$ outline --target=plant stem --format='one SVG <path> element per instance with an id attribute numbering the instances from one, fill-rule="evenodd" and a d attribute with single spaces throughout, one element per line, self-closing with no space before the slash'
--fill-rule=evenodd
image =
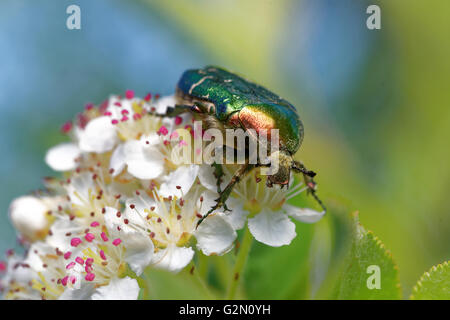
<path id="1" fill-rule="evenodd" d="M 143 290 L 142 295 L 142 299 L 145 300 L 149 300 L 150 298 L 149 283 L 149 279 L 145 271 L 144 271 L 139 278 L 138 276 L 137 279 L 139 285 Z"/>
<path id="2" fill-rule="evenodd" d="M 229 263 L 228 264 L 227 256 L 215 256 L 211 257 L 213 260 L 214 266 L 217 272 L 218 277 L 220 282 L 220 284 L 223 288 L 227 289 L 228 281 L 231 271 L 231 267 Z"/>
<path id="3" fill-rule="evenodd" d="M 211 291 L 209 287 L 205 281 L 205 278 L 204 280 L 196 269 L 195 271 L 194 265 L 193 263 L 186 269 L 193 270 L 191 273 L 189 270 L 189 272 L 193 278 L 195 283 L 200 287 L 201 287 L 207 297 L 207 299 L 215 299 L 215 297 Z"/>
<path id="4" fill-rule="evenodd" d="M 227 291 L 226 299 L 231 300 L 235 298 L 236 291 L 246 263 L 250 250 L 252 242 L 252 236 L 247 226 L 246 228 L 243 237 L 242 243 L 238 254 L 237 259 L 232 272 L 229 284 L 228 293 Z"/>
<path id="5" fill-rule="evenodd" d="M 198 257 L 198 266 L 197 271 L 202 279 L 207 279 L 208 272 L 209 268 L 209 260 L 207 256 L 202 254 L 199 254 Z"/>

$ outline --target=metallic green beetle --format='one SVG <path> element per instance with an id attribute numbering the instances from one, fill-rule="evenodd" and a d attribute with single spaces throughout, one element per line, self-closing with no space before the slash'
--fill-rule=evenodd
<path id="1" fill-rule="evenodd" d="M 267 184 L 270 188 L 275 184 L 283 186 L 288 184 L 291 169 L 302 174 L 309 191 L 325 211 L 324 205 L 316 195 L 316 185 L 313 179 L 315 173 L 306 169 L 301 162 L 293 160 L 293 156 L 299 149 L 303 139 L 304 133 L 303 125 L 294 106 L 287 101 L 263 87 L 247 80 L 235 74 L 218 67 L 208 66 L 202 69 L 194 69 L 185 71 L 178 83 L 176 90 L 177 106 L 170 108 L 167 115 L 171 116 L 188 111 L 203 115 L 207 122 L 212 126 L 223 128 L 240 128 L 244 130 L 252 129 L 258 133 L 263 129 L 268 131 L 270 136 L 270 129 L 279 129 L 279 150 L 278 154 L 279 168 L 277 173 L 268 177 Z M 223 206 L 226 210 L 225 201 L 230 195 L 235 184 L 239 182 L 252 168 L 263 165 L 245 163 L 238 169 L 224 190 L 218 189 L 220 196 L 217 200 L 217 204 L 201 219 L 199 223 L 210 213 Z M 218 187 L 220 184 L 221 167 L 216 167 Z"/>

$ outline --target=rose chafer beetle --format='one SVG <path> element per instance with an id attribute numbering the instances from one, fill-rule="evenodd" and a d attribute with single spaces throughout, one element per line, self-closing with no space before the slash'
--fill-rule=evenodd
<path id="1" fill-rule="evenodd" d="M 218 128 L 231 128 L 247 130 L 252 129 L 258 133 L 263 130 L 279 129 L 279 143 L 277 157 L 279 163 L 277 173 L 267 176 L 267 186 L 271 188 L 274 184 L 283 186 L 288 185 L 291 170 L 302 174 L 309 192 L 317 201 L 322 208 L 326 210 L 323 204 L 316 194 L 316 185 L 313 178 L 316 174 L 312 171 L 306 169 L 302 163 L 293 159 L 293 157 L 300 147 L 304 136 L 304 127 L 294 106 L 287 101 L 263 87 L 226 70 L 218 67 L 208 66 L 202 69 L 194 69 L 185 71 L 177 84 L 176 92 L 177 106 L 168 109 L 167 116 L 173 116 L 185 112 L 192 112 L 202 116 L 210 126 Z M 235 173 L 223 191 L 219 189 L 222 172 L 220 165 L 215 165 L 218 189 L 220 195 L 215 206 L 198 222 L 199 224 L 213 211 L 223 206 L 227 210 L 225 203 L 235 185 L 254 168 L 263 164 L 251 164 L 246 161 Z"/>

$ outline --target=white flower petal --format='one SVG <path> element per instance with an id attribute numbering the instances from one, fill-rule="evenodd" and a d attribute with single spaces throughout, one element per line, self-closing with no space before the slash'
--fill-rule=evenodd
<path id="1" fill-rule="evenodd" d="M 109 164 L 110 169 L 113 169 L 112 177 L 119 175 L 122 172 L 126 165 L 126 155 L 125 151 L 124 144 L 119 144 L 121 145 L 117 146 L 112 155 L 110 159 L 110 166 Z"/>
<path id="2" fill-rule="evenodd" d="M 67 171 L 75 169 L 77 164 L 76 165 L 75 159 L 79 157 L 81 153 L 81 151 L 76 144 L 72 143 L 62 143 L 55 146 L 48 150 L 45 157 L 45 161 L 47 165 L 51 168 L 56 171 Z"/>
<path id="3" fill-rule="evenodd" d="M 227 221 L 233 228 L 234 230 L 238 230 L 243 228 L 247 217 L 249 212 L 243 209 L 243 205 L 241 201 L 237 198 L 229 197 L 226 202 L 227 208 L 231 210 L 226 212 L 220 213 L 221 217 Z M 208 190 L 203 192 L 201 196 L 203 198 L 203 202 L 200 205 L 200 199 L 197 207 L 201 207 L 200 212 L 201 215 L 205 215 L 216 203 L 216 199 L 219 198 L 219 193 Z M 223 208 L 218 210 L 223 211 Z"/>
<path id="4" fill-rule="evenodd" d="M 118 141 L 118 138 L 115 125 L 112 124 L 110 118 L 106 116 L 101 116 L 90 121 L 85 127 L 84 131 L 80 132 L 79 137 L 80 139 L 79 144 L 79 148 L 83 151 L 87 152 L 91 152 L 102 153 L 111 150 L 115 146 Z"/>
<path id="5" fill-rule="evenodd" d="M 140 289 L 137 280 L 129 277 L 118 279 L 120 278 L 113 278 L 108 285 L 99 287 L 96 291 L 92 296 L 92 300 L 137 300 Z"/>
<path id="6" fill-rule="evenodd" d="M 71 249 L 70 242 L 65 234 L 69 233 L 73 234 L 77 234 L 83 230 L 83 226 L 76 222 L 72 220 L 70 220 L 69 216 L 64 216 L 57 219 L 52 225 L 50 229 L 52 233 L 52 236 L 46 238 L 46 242 L 54 248 L 58 248 L 61 251 L 65 252 Z"/>
<path id="7" fill-rule="evenodd" d="M 137 178 L 142 179 L 152 179 L 156 178 L 162 174 L 164 170 L 164 159 L 161 153 L 154 147 L 150 146 L 146 146 L 145 141 L 132 140 L 125 143 L 124 147 L 124 151 L 128 168 L 129 173 Z"/>
<path id="8" fill-rule="evenodd" d="M 131 269 L 139 276 L 143 271 L 151 262 L 153 257 L 154 249 L 153 243 L 148 236 L 133 229 L 123 223 L 123 218 L 117 217 L 117 209 L 109 207 L 106 207 L 104 217 L 106 226 L 109 232 L 122 240 L 126 249 L 124 259 L 130 266 Z M 116 228 L 120 226 L 120 231 Z"/>
<path id="9" fill-rule="evenodd" d="M 114 208 L 110 207 L 105 207 L 104 219 L 105 223 L 105 224 L 109 232 L 115 236 L 119 237 L 123 234 L 129 233 L 133 233 L 136 232 L 127 225 L 123 223 L 123 217 L 117 217 L 117 214 L 118 210 Z M 118 226 L 120 227 L 120 231 L 119 232 L 117 228 Z"/>
<path id="10" fill-rule="evenodd" d="M 161 125 L 166 127 L 168 129 L 169 135 L 179 128 L 183 128 L 188 124 L 192 124 L 192 116 L 191 114 L 186 112 L 179 115 L 177 116 L 181 118 L 181 120 L 179 124 L 177 119 L 174 117 L 164 117 L 161 122 Z"/>
<path id="11" fill-rule="evenodd" d="M 161 184 L 159 192 L 163 197 L 175 196 L 180 197 L 183 195 L 186 195 L 194 183 L 197 177 L 199 169 L 199 165 L 188 165 L 186 166 L 181 166 L 172 172 L 168 175 L 164 177 L 164 182 Z M 182 187 L 178 190 L 177 186 Z"/>
<path id="12" fill-rule="evenodd" d="M 83 284 L 81 288 L 78 289 L 68 288 L 59 296 L 58 300 L 90 300 L 95 292 L 95 287 L 91 284 Z"/>
<path id="13" fill-rule="evenodd" d="M 222 214 L 222 215 L 232 226 L 235 230 L 239 230 L 243 228 L 245 224 L 245 222 L 249 213 L 248 211 L 244 209 L 244 205 L 240 199 L 229 197 L 226 202 L 227 207 L 231 210 L 231 212 L 227 211 Z"/>
<path id="14" fill-rule="evenodd" d="M 144 211 L 149 209 L 151 207 L 156 205 L 156 201 L 147 194 L 145 190 L 138 190 L 139 195 L 134 195 L 133 197 L 127 198 L 126 203 L 126 211 L 129 211 L 129 215 L 134 215 L 137 211 L 144 214 Z M 133 204 L 135 208 L 131 210 L 130 205 Z M 146 215 L 142 216 L 145 218 Z"/>
<path id="15" fill-rule="evenodd" d="M 212 192 L 217 192 L 217 179 L 214 175 L 214 167 L 209 165 L 201 165 L 198 174 L 199 180 L 202 185 L 209 190 L 214 191 Z M 226 179 L 222 179 L 221 186 L 221 191 L 225 188 L 227 184 Z"/>
<path id="16" fill-rule="evenodd" d="M 89 202 L 89 192 L 95 192 L 96 188 L 91 174 L 87 172 L 83 172 L 83 173 L 72 176 L 70 180 L 70 184 L 66 186 L 68 196 L 70 197 L 70 201 L 74 204 L 83 206 L 86 205 L 86 202 Z"/>
<path id="17" fill-rule="evenodd" d="M 16 254 L 14 254 L 8 258 L 7 265 L 7 269 L 5 273 L 0 279 L 0 284 L 9 284 L 12 280 L 17 283 L 24 285 L 26 285 L 34 279 L 37 279 L 37 275 L 34 270 L 29 267 L 22 266 L 24 262 L 23 257 L 20 257 Z"/>
<path id="18" fill-rule="evenodd" d="M 155 162 L 149 161 L 128 161 L 128 172 L 137 178 L 146 180 L 147 179 L 153 179 L 158 177 L 162 174 L 164 170 L 164 166 L 161 162 L 153 161 Z"/>
<path id="19" fill-rule="evenodd" d="M 49 209 L 40 199 L 32 196 L 23 196 L 13 200 L 9 208 L 9 216 L 15 228 L 24 236 L 30 239 L 33 239 L 38 236 L 38 233 L 43 231 L 47 228 L 49 221 L 47 218 L 47 213 Z"/>
<path id="20" fill-rule="evenodd" d="M 174 107 L 176 104 L 176 100 L 174 95 L 170 95 L 172 96 L 166 96 L 160 97 L 157 101 L 155 105 L 156 113 L 159 114 L 165 114 L 167 110 L 168 107 Z"/>
<path id="21" fill-rule="evenodd" d="M 195 232 L 195 236 L 197 240 L 197 247 L 206 255 L 210 255 L 214 254 L 221 255 L 229 251 L 233 247 L 233 243 L 237 235 L 232 226 L 224 219 L 220 215 L 217 214 L 211 215 L 200 224 Z"/>
<path id="22" fill-rule="evenodd" d="M 174 245 L 171 245 L 166 248 L 155 253 L 154 261 L 155 267 L 168 270 L 168 271 L 177 272 L 184 268 L 193 258 L 194 252 L 191 247 L 178 247 Z"/>
<path id="23" fill-rule="evenodd" d="M 156 133 L 152 133 L 146 136 L 143 136 L 140 140 L 144 142 L 150 146 L 154 146 L 160 144 L 162 141 L 160 135 L 159 135 Z"/>
<path id="24" fill-rule="evenodd" d="M 137 232 L 129 233 L 122 237 L 125 245 L 126 249 L 124 260 L 129 264 L 131 269 L 139 276 L 150 263 L 152 260 L 154 251 L 154 247 L 152 242 L 148 236 L 147 237 Z"/>
<path id="25" fill-rule="evenodd" d="M 42 272 L 46 270 L 43 266 L 44 262 L 41 258 L 49 255 L 53 255 L 55 253 L 55 249 L 51 246 L 45 242 L 39 241 L 33 243 L 30 247 L 27 254 L 25 261 L 30 267 L 30 269 L 36 272 Z"/>
<path id="26" fill-rule="evenodd" d="M 284 204 L 283 206 L 283 210 L 285 210 L 288 215 L 294 218 L 299 221 L 306 223 L 314 223 L 318 221 L 324 216 L 325 212 L 326 211 L 319 212 L 312 209 L 306 208 L 299 208 L 288 204 Z"/>
<path id="27" fill-rule="evenodd" d="M 295 224 L 290 220 L 288 216 L 280 211 L 263 210 L 253 218 L 248 219 L 248 226 L 255 239 L 265 244 L 276 247 L 289 244 L 296 235 L 295 228 Z"/>
<path id="28" fill-rule="evenodd" d="M 205 215 L 216 203 L 216 199 L 219 198 L 219 194 L 217 192 L 209 191 L 211 190 L 207 190 L 202 193 L 200 197 L 197 201 L 197 205 L 200 209 L 199 212 L 201 215 Z M 201 197 L 202 201 L 199 201 Z"/>
<path id="29" fill-rule="evenodd" d="M 115 99 L 111 99 L 110 106 L 109 104 L 108 109 L 112 114 L 112 118 L 118 120 L 122 118 L 123 116 L 123 110 L 127 110 L 128 114 L 133 114 L 133 109 L 132 107 L 133 103 L 139 103 L 139 102 L 136 98 L 130 99 L 121 99 L 117 96 L 116 95 Z M 120 103 L 120 107 L 119 107 L 113 104 L 117 102 L 118 102 Z"/>
<path id="30" fill-rule="evenodd" d="M 127 219 L 133 224 L 145 226 L 147 223 L 146 218 L 148 214 L 151 207 L 156 207 L 157 205 L 154 199 L 150 198 L 145 192 L 146 191 L 141 191 L 139 196 L 135 196 L 127 199 L 125 204 L 126 208 L 124 213 Z M 131 209 L 130 205 L 134 205 L 134 209 Z"/>

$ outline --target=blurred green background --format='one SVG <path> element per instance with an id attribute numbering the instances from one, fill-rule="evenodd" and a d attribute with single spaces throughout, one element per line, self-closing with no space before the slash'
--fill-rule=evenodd
<path id="1" fill-rule="evenodd" d="M 298 237 L 290 247 L 276 248 L 254 245 L 245 279 L 247 296 L 252 298 L 316 298 L 327 297 L 347 249 L 349 229 L 346 222 L 351 211 L 359 209 L 361 222 L 384 242 L 398 264 L 404 297 L 408 296 L 412 286 L 424 271 L 450 257 L 450 223 L 448 193 L 450 189 L 450 58 L 450 2 L 417 0 L 375 1 L 276 0 L 108 1 L 104 0 L 48 1 L 1 0 L 0 6 L 0 139 L 2 150 L 0 209 L 0 250 L 16 246 L 14 232 L 7 218 L 7 209 L 11 199 L 41 187 L 40 177 L 53 174 L 42 161 L 47 149 L 65 138 L 58 133 L 60 125 L 80 112 L 86 102 L 98 103 L 111 93 L 120 93 L 129 88 L 142 96 L 149 91 L 164 94 L 172 93 L 178 78 L 185 69 L 215 64 L 234 70 L 270 88 L 297 106 L 304 122 L 306 135 L 303 146 L 298 155 L 309 167 L 319 173 L 320 194 L 331 208 L 326 218 L 316 225 L 297 225 Z M 71 3 L 81 6 L 81 30 L 67 30 L 66 25 L 66 9 Z M 366 7 L 375 3 L 381 7 L 381 30 L 368 30 Z M 162 275 L 156 281 L 155 288 L 167 286 Z M 288 283 L 280 291 L 276 285 L 284 281 Z"/>

